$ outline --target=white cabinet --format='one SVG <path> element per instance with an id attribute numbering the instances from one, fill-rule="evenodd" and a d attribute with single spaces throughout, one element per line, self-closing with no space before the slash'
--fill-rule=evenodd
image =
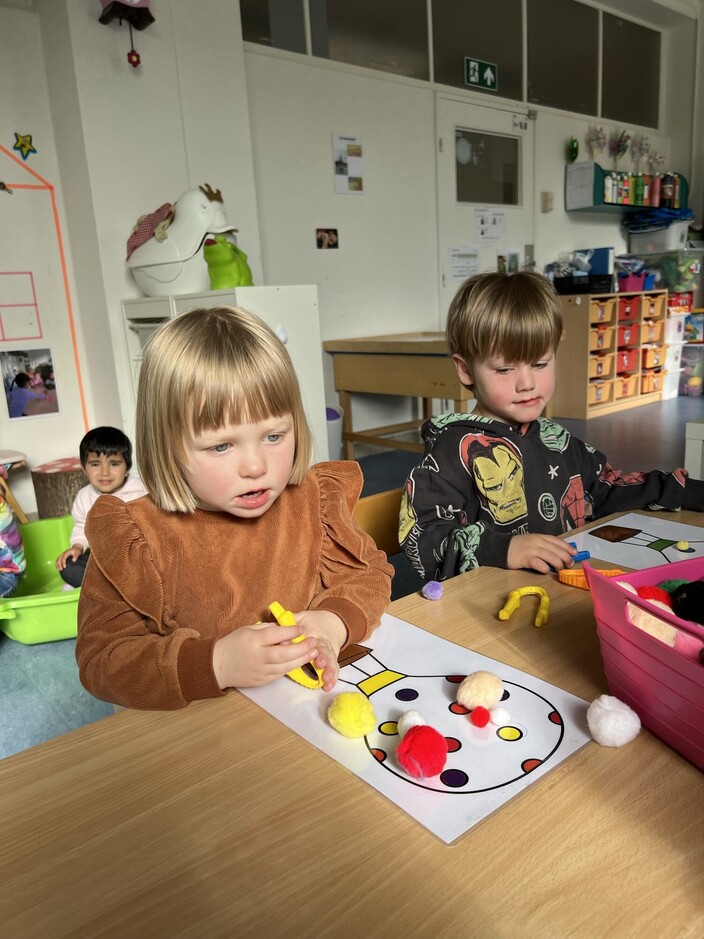
<path id="1" fill-rule="evenodd" d="M 126 300 L 122 302 L 123 318 L 132 379 L 128 384 L 122 405 L 125 432 L 134 438 L 136 392 L 143 347 L 156 328 L 171 317 L 191 308 L 225 305 L 239 306 L 256 314 L 276 332 L 285 344 L 297 372 L 307 417 L 314 437 L 316 461 L 328 459 L 328 449 L 322 348 L 319 323 L 317 288 L 311 285 L 295 286 L 263 286 L 243 287 L 199 294 L 188 294 Z"/>

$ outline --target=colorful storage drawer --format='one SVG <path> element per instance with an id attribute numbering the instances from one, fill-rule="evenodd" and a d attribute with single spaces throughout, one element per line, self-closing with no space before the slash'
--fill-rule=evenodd
<path id="1" fill-rule="evenodd" d="M 639 318 L 641 310 L 641 298 L 638 296 L 626 296 L 618 299 L 618 318 L 619 322 L 629 322 Z"/>
<path id="2" fill-rule="evenodd" d="M 617 373 L 626 373 L 635 371 L 638 367 L 638 349 L 619 349 L 615 356 L 615 369 Z"/>
<path id="3" fill-rule="evenodd" d="M 613 377 L 614 363 L 614 356 L 610 354 L 604 355 L 596 353 L 589 356 L 588 365 L 588 377 L 591 379 L 597 378 L 606 379 Z"/>
<path id="4" fill-rule="evenodd" d="M 697 580 L 704 577 L 704 558 L 695 558 L 611 578 L 605 577 L 585 562 L 584 567 L 591 592 L 605 673 L 611 694 L 628 704 L 638 713 L 643 725 L 704 771 L 704 668 L 698 660 L 697 648 L 704 646 L 704 626 L 683 620 L 639 598 L 624 587 L 624 582 L 634 586 L 655 585 L 667 579 Z M 638 617 L 638 611 L 643 611 L 679 631 L 678 642 L 672 647 L 634 624 Z"/>
<path id="5" fill-rule="evenodd" d="M 644 394 L 654 393 L 662 390 L 663 384 L 663 378 L 664 372 L 658 369 L 658 370 L 644 372 L 641 377 L 641 392 Z"/>
<path id="6" fill-rule="evenodd" d="M 641 299 L 641 313 L 644 318 L 650 318 L 655 319 L 664 317 L 667 307 L 667 293 L 650 295 L 643 295 Z"/>
<path id="7" fill-rule="evenodd" d="M 591 325 L 612 324 L 615 314 L 615 298 L 600 298 L 590 302 L 589 313 L 589 320 Z"/>
<path id="8" fill-rule="evenodd" d="M 612 352 L 615 345 L 615 332 L 613 328 L 603 327 L 589 330 L 589 352 Z"/>
<path id="9" fill-rule="evenodd" d="M 610 403 L 613 399 L 613 382 L 591 381 L 588 387 L 588 404 L 593 405 Z"/>
<path id="10" fill-rule="evenodd" d="M 618 347 L 623 347 L 637 345 L 640 341 L 640 328 L 637 324 L 618 326 L 617 333 L 617 343 Z"/>
<path id="11" fill-rule="evenodd" d="M 638 393 L 638 375 L 625 375 L 617 377 L 614 383 L 614 393 L 617 400 L 633 396 Z"/>
<path id="12" fill-rule="evenodd" d="M 662 342 L 664 321 L 660 320 L 652 321 L 648 320 L 643 322 L 641 326 L 641 342 L 646 343 L 658 343 Z"/>
<path id="13" fill-rule="evenodd" d="M 642 349 L 642 364 L 643 368 L 652 368 L 664 366 L 665 362 L 665 349 L 661 346 L 654 345 L 652 346 L 644 346 Z"/>

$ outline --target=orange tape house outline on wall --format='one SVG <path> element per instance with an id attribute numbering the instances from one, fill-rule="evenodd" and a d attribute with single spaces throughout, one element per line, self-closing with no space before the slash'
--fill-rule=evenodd
<path id="1" fill-rule="evenodd" d="M 17 183 L 5 181 L 7 188 L 13 190 L 32 190 L 48 192 L 50 197 L 55 229 L 68 316 L 72 347 L 84 426 L 87 432 L 89 428 L 84 386 L 80 362 L 72 301 L 68 277 L 63 238 L 54 187 L 31 168 L 22 162 L 10 151 L 0 144 L 0 150 L 24 171 L 32 176 L 38 182 L 32 183 Z"/>

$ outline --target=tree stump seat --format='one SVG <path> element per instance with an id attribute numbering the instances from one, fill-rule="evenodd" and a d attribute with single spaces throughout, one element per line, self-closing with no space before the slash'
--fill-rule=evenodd
<path id="1" fill-rule="evenodd" d="M 76 494 L 87 482 L 80 460 L 76 457 L 69 457 L 55 460 L 33 468 L 31 473 L 37 505 L 38 519 L 59 517 L 69 514 Z"/>

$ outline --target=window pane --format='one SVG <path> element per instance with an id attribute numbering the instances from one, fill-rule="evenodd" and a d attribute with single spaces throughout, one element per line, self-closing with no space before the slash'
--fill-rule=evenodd
<path id="1" fill-rule="evenodd" d="M 660 62 L 661 37 L 659 32 L 605 13 L 603 17 L 603 65 L 602 88 L 602 116 L 613 120 L 656 128 L 658 124 L 659 106 Z"/>
<path id="2" fill-rule="evenodd" d="M 458 203 L 474 203 L 498 205 L 520 205 L 519 181 L 519 139 L 515 138 L 456 128 L 455 135 L 456 197 Z"/>
<path id="3" fill-rule="evenodd" d="M 306 53 L 305 28 L 302 0 L 240 0 L 240 12 L 244 40 L 294 52 Z"/>
<path id="4" fill-rule="evenodd" d="M 493 0 L 487 3 L 464 0 L 433 0 L 432 9 L 434 67 L 434 80 L 439 83 L 465 88 L 465 56 L 496 65 L 498 72 L 498 88 L 490 91 L 472 86 L 473 90 L 523 101 L 522 74 L 523 64 L 522 41 L 522 0 Z"/>
<path id="5" fill-rule="evenodd" d="M 313 54 L 337 61 L 423 80 L 429 80 L 426 0 L 327 0 L 327 3 L 311 2 L 310 12 Z"/>
<path id="6" fill-rule="evenodd" d="M 528 102 L 584 114 L 598 116 L 598 10 L 570 0 L 528 0 L 527 11 L 528 57 Z"/>

